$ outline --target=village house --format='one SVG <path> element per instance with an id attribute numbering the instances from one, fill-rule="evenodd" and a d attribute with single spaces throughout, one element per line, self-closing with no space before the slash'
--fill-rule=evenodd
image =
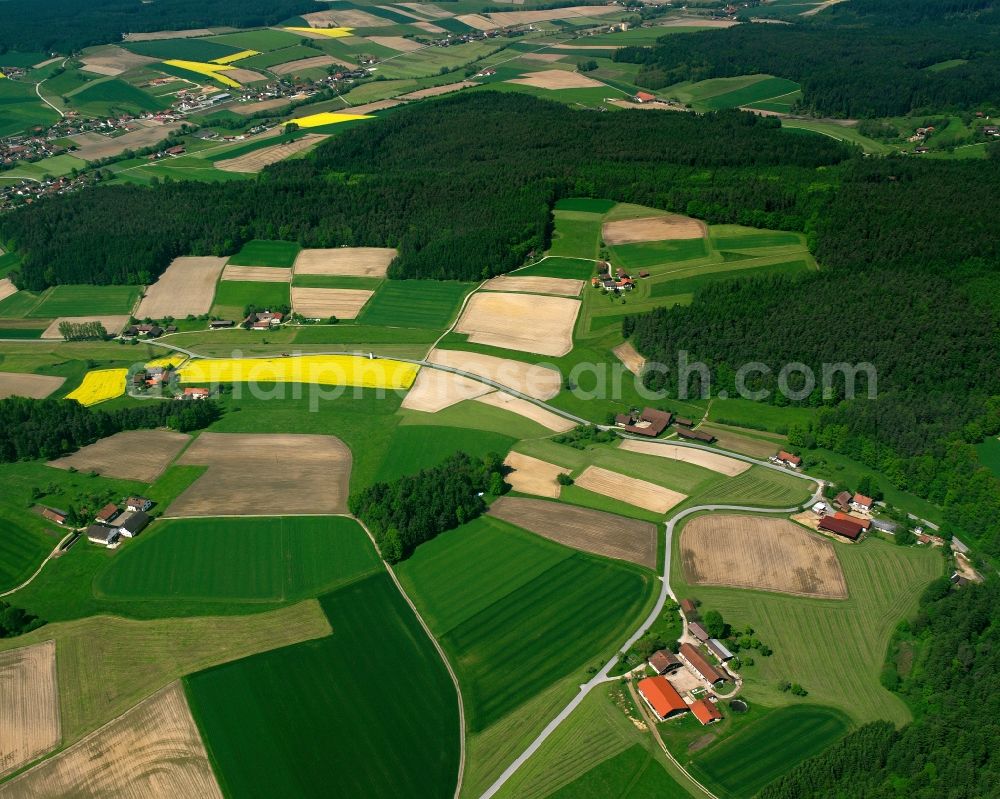
<path id="1" fill-rule="evenodd" d="M 641 680 L 638 684 L 638 690 L 643 699 L 656 718 L 660 721 L 688 712 L 688 705 L 674 687 L 665 677 L 659 675 Z"/>
<path id="2" fill-rule="evenodd" d="M 139 511 L 133 513 L 119 525 L 120 534 L 131 539 L 144 529 L 150 523 L 150 518 L 145 512 Z"/>
<path id="3" fill-rule="evenodd" d="M 714 685 L 725 681 L 725 675 L 708 662 L 708 661 L 697 648 L 688 643 L 683 643 L 680 648 L 679 654 L 682 660 L 686 661 L 704 680 L 710 684 Z"/>
<path id="4" fill-rule="evenodd" d="M 254 330 L 266 330 L 271 328 L 272 326 L 280 324 L 283 318 L 283 314 L 279 312 L 263 311 L 265 312 L 257 312 L 248 316 L 244 321 L 244 325 L 249 327 Z"/>
<path id="5" fill-rule="evenodd" d="M 694 421 L 689 418 L 676 416 L 674 420 L 676 425 L 683 426 L 689 428 L 694 425 Z"/>
<path id="6" fill-rule="evenodd" d="M 679 658 L 667 649 L 663 649 L 654 653 L 649 657 L 648 662 L 649 666 L 658 674 L 663 674 L 670 673 L 679 669 L 683 666 Z"/>
<path id="7" fill-rule="evenodd" d="M 785 451 L 780 451 L 769 459 L 773 464 L 785 466 L 789 468 L 798 469 L 801 465 L 801 457 Z"/>
<path id="8" fill-rule="evenodd" d="M 210 395 L 209 389 L 201 387 L 185 387 L 184 390 L 183 399 L 196 400 L 202 400 L 207 399 Z"/>
<path id="9" fill-rule="evenodd" d="M 130 496 L 125 500 L 126 510 L 133 512 L 144 512 L 149 510 L 153 504 L 150 499 L 140 496 Z"/>
<path id="10" fill-rule="evenodd" d="M 647 407 L 636 418 L 629 414 L 620 414 L 615 417 L 616 425 L 632 433 L 646 437 L 654 438 L 660 435 L 670 424 L 673 418 L 671 413 Z"/>
<path id="11" fill-rule="evenodd" d="M 819 530 L 833 533 L 854 541 L 858 539 L 863 531 L 863 528 L 859 521 L 851 518 L 840 518 L 828 515 L 821 518 L 818 525 Z"/>
<path id="12" fill-rule="evenodd" d="M 855 493 L 850 503 L 850 506 L 853 510 L 864 513 L 870 513 L 874 503 L 873 499 L 859 493 Z"/>
<path id="13" fill-rule="evenodd" d="M 656 96 L 650 93 L 642 91 L 638 91 L 634 97 L 635 102 L 642 104 L 656 101 Z"/>
<path id="14" fill-rule="evenodd" d="M 141 336 L 152 338 L 158 337 L 163 334 L 163 329 L 159 325 L 153 324 L 139 324 L 129 326 L 122 334 L 123 337 L 133 338 Z"/>
<path id="15" fill-rule="evenodd" d="M 690 705 L 690 710 L 703 726 L 705 726 L 722 720 L 722 715 L 715 704 L 706 699 L 699 699 Z"/>
<path id="16" fill-rule="evenodd" d="M 851 494 L 846 491 L 842 491 L 835 497 L 834 502 L 840 510 L 846 511 L 850 508 Z"/>
<path id="17" fill-rule="evenodd" d="M 115 519 L 121 512 L 118 506 L 114 503 L 108 503 L 95 515 L 95 520 L 100 523 L 107 523 Z"/>
<path id="18" fill-rule="evenodd" d="M 92 524 L 87 529 L 86 533 L 87 537 L 90 542 L 112 548 L 116 546 L 120 539 L 120 533 L 118 529 L 99 524 Z"/>

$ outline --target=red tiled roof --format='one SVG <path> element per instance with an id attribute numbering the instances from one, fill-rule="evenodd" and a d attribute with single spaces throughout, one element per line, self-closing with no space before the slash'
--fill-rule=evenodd
<path id="1" fill-rule="evenodd" d="M 655 99 L 655 95 L 645 92 L 640 91 L 635 95 L 638 100 L 643 101 L 649 101 Z"/>
<path id="2" fill-rule="evenodd" d="M 857 521 L 846 519 L 841 519 L 834 516 L 823 516 L 819 522 L 819 529 L 835 533 L 843 536 L 852 540 L 856 540 L 860 535 L 863 530 L 862 525 Z"/>
<path id="3" fill-rule="evenodd" d="M 687 711 L 688 707 L 681 696 L 669 681 L 664 676 L 657 676 L 644 679 L 638 683 L 638 690 L 649 703 L 660 718 L 665 718 L 675 713 Z"/>
<path id="4" fill-rule="evenodd" d="M 722 719 L 722 715 L 714 704 L 705 699 L 701 699 L 691 704 L 690 709 L 703 726 L 711 723 Z"/>
<path id="5" fill-rule="evenodd" d="M 852 500 L 853 502 L 866 507 L 871 507 L 875 501 L 871 498 L 866 496 L 859 493 L 855 493 Z"/>
<path id="6" fill-rule="evenodd" d="M 95 518 L 99 520 L 106 520 L 114 517 L 119 511 L 118 506 L 114 503 L 109 503 L 99 511 Z"/>
<path id="7" fill-rule="evenodd" d="M 857 524 L 864 530 L 868 530 L 871 526 L 871 519 L 862 519 L 854 517 L 847 513 L 840 511 L 834 512 L 834 518 L 849 521 Z"/>
<path id="8" fill-rule="evenodd" d="M 785 451 L 780 451 L 777 455 L 778 459 L 798 466 L 801 462 L 801 458 L 798 456 Z"/>

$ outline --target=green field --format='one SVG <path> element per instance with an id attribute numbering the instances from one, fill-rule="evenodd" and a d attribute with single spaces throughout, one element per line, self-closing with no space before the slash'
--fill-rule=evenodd
<path id="1" fill-rule="evenodd" d="M 798 247 L 803 245 L 803 238 L 801 234 L 790 232 L 761 230 L 733 225 L 712 225 L 709 230 L 712 245 L 717 250 L 741 250 L 780 247 Z"/>
<path id="2" fill-rule="evenodd" d="M 991 437 L 976 446 L 977 451 L 980 462 L 994 473 L 998 477 L 1000 477 L 1000 438 L 995 437 Z"/>
<path id="3" fill-rule="evenodd" d="M 617 204 L 611 200 L 587 198 L 565 198 L 556 202 L 554 208 L 558 211 L 575 211 L 587 213 L 605 214 Z"/>
<path id="4" fill-rule="evenodd" d="M 653 587 L 652 575 L 644 570 L 575 552 L 490 517 L 482 517 L 420 546 L 415 554 L 398 568 L 398 573 L 408 593 L 448 653 L 462 686 L 468 725 L 472 732 L 482 731 L 563 678 L 588 665 L 602 663 L 634 625 Z"/>
<path id="5" fill-rule="evenodd" d="M 547 256 L 540 260 L 537 264 L 517 270 L 516 276 L 525 276 L 556 277 L 586 280 L 596 274 L 596 264 L 591 260 L 554 256 Z"/>
<path id="6" fill-rule="evenodd" d="M 517 440 L 511 435 L 459 427 L 414 424 L 397 427 L 378 474 L 378 481 L 390 481 L 405 475 L 413 475 L 423 469 L 438 465 L 454 452 L 463 451 L 475 457 L 482 457 L 493 451 L 503 457 Z"/>
<path id="7" fill-rule="evenodd" d="M 390 60 L 385 60 L 379 67 L 379 72 L 389 78 L 415 78 L 440 74 L 443 68 L 450 70 L 481 58 L 497 48 L 496 43 L 485 41 L 456 44 L 446 48 L 431 47 L 408 53 L 402 53 Z M 379 8 L 378 13 L 384 13 Z"/>
<path id="8" fill-rule="evenodd" d="M 293 61 L 325 55 L 321 50 L 300 45 L 297 42 L 291 46 L 266 52 L 240 60 L 237 65 L 241 68 L 254 69 L 263 69 Z"/>
<path id="9" fill-rule="evenodd" d="M 294 33 L 271 29 L 241 31 L 236 33 L 221 34 L 204 40 L 229 47 L 233 47 L 240 51 L 252 49 L 264 52 L 283 48 L 298 44 L 302 37 Z"/>
<path id="10" fill-rule="evenodd" d="M 96 592 L 114 599 L 164 599 L 284 602 L 317 595 L 376 571 L 379 561 L 365 533 L 353 520 L 340 517 L 250 517 L 235 519 L 172 519 L 159 522 L 122 551 L 111 567 L 96 580 Z"/>
<path id="11" fill-rule="evenodd" d="M 651 753 L 638 743 L 630 748 L 590 769 L 569 784 L 549 795 L 553 799 L 688 799 L 691 795 L 674 781 Z"/>
<path id="12" fill-rule="evenodd" d="M 616 245 L 609 248 L 614 259 L 628 271 L 644 269 L 667 262 L 677 262 L 706 257 L 709 253 L 705 239 L 689 239 Z"/>
<path id="13" fill-rule="evenodd" d="M 421 280 L 390 280 L 384 282 L 366 306 L 358 320 L 361 324 L 440 329 L 445 329 L 455 316 L 465 295 L 474 288 L 474 284 L 451 281 Z"/>
<path id="14" fill-rule="evenodd" d="M 53 318 L 63 316 L 75 316 L 129 314 L 140 296 L 140 286 L 59 285 L 52 288 L 28 313 L 28 317 L 41 318 Z"/>
<path id="15" fill-rule="evenodd" d="M 650 297 L 678 297 L 682 295 L 692 295 L 705 286 L 711 283 L 748 277 L 760 277 L 768 275 L 785 275 L 792 276 L 815 270 L 814 266 L 806 259 L 796 259 L 774 263 L 762 263 L 757 259 L 750 258 L 736 262 L 742 264 L 739 268 L 716 271 L 711 267 L 700 269 L 688 277 L 681 277 L 651 284 Z"/>
<path id="16" fill-rule="evenodd" d="M 601 236 L 601 224 L 602 218 L 599 214 L 582 211 L 556 210 L 554 214 L 555 225 L 549 255 L 596 259 L 598 255 Z"/>
<path id="17" fill-rule="evenodd" d="M 799 763 L 818 754 L 845 734 L 851 726 L 850 719 L 842 712 L 826 707 L 804 704 L 779 709 L 744 727 L 733 735 L 694 756 L 692 772 L 724 799 L 749 799 L 767 784 L 786 773 Z"/>
<path id="18" fill-rule="evenodd" d="M 222 44 L 206 38 L 177 38 L 145 41 L 123 42 L 120 46 L 134 53 L 141 55 L 164 60 L 173 59 L 206 62 L 239 52 L 247 48 Z"/>
<path id="19" fill-rule="evenodd" d="M 459 728 L 455 690 L 433 645 L 386 574 L 382 573 L 352 584 L 320 599 L 334 632 L 328 637 L 256 655 L 189 676 L 185 681 L 190 704 L 225 796 L 286 796 L 449 797 L 455 786 L 459 751 Z"/>
<path id="20" fill-rule="evenodd" d="M 245 281 L 219 281 L 212 308 L 212 313 L 224 318 L 242 317 L 245 307 L 251 304 L 260 309 L 290 305 L 290 289 L 288 283 Z"/>
<path id="21" fill-rule="evenodd" d="M 57 112 L 42 102 L 35 93 L 34 84 L 6 79 L 0 79 L 0 138 L 20 133 L 36 126 L 50 126 L 60 118 Z"/>
<path id="22" fill-rule="evenodd" d="M 159 111 L 169 107 L 169 98 L 157 98 L 122 80 L 112 79 L 92 82 L 69 97 L 70 105 L 82 113 L 100 116 L 123 111 L 136 114 L 147 111 Z"/>
<path id="23" fill-rule="evenodd" d="M 880 154 L 887 154 L 893 151 L 892 145 L 875 140 L 865 136 L 858 132 L 856 128 L 834 122 L 827 122 L 816 120 L 790 119 L 782 119 L 782 128 L 790 130 L 802 130 L 858 145 L 867 153 Z"/>
<path id="24" fill-rule="evenodd" d="M 239 252 L 229 258 L 228 263 L 233 265 L 248 266 L 265 266 L 289 268 L 293 266 L 295 259 L 301 248 L 297 243 L 277 240 L 251 240 L 244 245 Z M 226 152 L 224 158 L 234 157 L 240 153 Z"/>
<path id="25" fill-rule="evenodd" d="M 713 96 L 703 101 L 704 106 L 711 111 L 750 105 L 759 106 L 765 101 L 786 97 L 798 92 L 800 88 L 799 84 L 782 78 L 769 77 L 738 89 Z"/>

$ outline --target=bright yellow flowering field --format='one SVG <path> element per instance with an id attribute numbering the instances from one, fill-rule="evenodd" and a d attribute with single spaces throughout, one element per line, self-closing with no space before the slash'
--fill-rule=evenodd
<path id="1" fill-rule="evenodd" d="M 323 112 L 288 121 L 296 123 L 301 128 L 308 128 L 336 124 L 357 119 L 363 119 L 372 118 L 368 115 L 330 112 Z"/>
<path id="2" fill-rule="evenodd" d="M 231 66 L 175 59 L 170 59 L 163 62 L 164 63 L 178 68 L 213 78 L 226 86 L 235 87 L 241 86 L 238 82 L 225 76 L 224 72 L 235 68 Z"/>
<path id="3" fill-rule="evenodd" d="M 349 27 L 316 28 L 310 27 L 296 27 L 292 26 L 283 28 L 284 30 L 301 33 L 320 35 L 332 38 L 339 38 L 351 36 L 354 29 Z"/>
<path id="4" fill-rule="evenodd" d="M 226 65 L 259 54 L 259 51 L 253 50 L 245 50 L 212 60 L 211 63 L 222 65 Z"/>
<path id="5" fill-rule="evenodd" d="M 182 363 L 186 360 L 186 356 L 179 353 L 161 357 L 151 360 L 145 364 L 145 368 L 150 369 L 148 368 L 160 367 L 164 368 L 171 367 L 175 367 Z"/>
<path id="6" fill-rule="evenodd" d="M 85 376 L 80 386 L 67 395 L 67 399 L 75 399 L 84 406 L 88 406 L 121 396 L 125 393 L 128 369 L 121 368 L 89 371 Z"/>
<path id="7" fill-rule="evenodd" d="M 244 382 L 293 382 L 326 385 L 358 386 L 368 388 L 405 389 L 412 385 L 419 367 L 408 363 L 387 359 L 370 360 L 361 356 L 339 355 L 305 355 L 279 358 L 211 359 L 197 359 L 188 362 L 179 372 L 180 382 L 202 384 Z"/>

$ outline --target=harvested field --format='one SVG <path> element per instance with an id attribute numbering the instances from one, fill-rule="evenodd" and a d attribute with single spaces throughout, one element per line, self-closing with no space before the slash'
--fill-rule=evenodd
<path id="1" fill-rule="evenodd" d="M 404 104 L 397 99 L 384 99 L 365 104 L 354 106 L 351 109 L 352 113 L 366 115 L 378 111 L 398 106 Z"/>
<path id="2" fill-rule="evenodd" d="M 551 90 L 600 87 L 604 85 L 580 73 L 567 70 L 551 69 L 526 74 L 520 78 L 507 80 L 506 82 Z"/>
<path id="3" fill-rule="evenodd" d="M 49 466 L 61 469 L 74 468 L 80 472 L 87 473 L 93 470 L 106 477 L 136 480 L 148 483 L 154 482 L 192 438 L 188 434 L 165 430 L 132 430 L 114 434 L 84 447 L 73 453 L 49 462 Z"/>
<path id="4" fill-rule="evenodd" d="M 349 62 L 326 55 L 322 55 L 288 62 L 271 67 L 270 71 L 277 75 L 282 76 L 296 73 L 303 70 L 335 64 L 352 67 L 356 66 Z"/>
<path id="5" fill-rule="evenodd" d="M 308 318 L 320 318 L 324 319 L 334 316 L 341 319 L 354 319 L 375 292 L 370 290 L 291 287 L 291 303 L 294 311 Z"/>
<path id="6" fill-rule="evenodd" d="M 482 286 L 483 290 L 550 294 L 569 297 L 578 297 L 583 288 L 584 281 L 575 279 L 527 276 L 512 276 L 502 275 L 490 279 Z"/>
<path id="7" fill-rule="evenodd" d="M 563 417 L 524 399 L 516 397 L 506 392 L 496 391 L 477 398 L 482 403 L 507 410 L 534 421 L 551 430 L 558 432 L 565 432 L 575 427 L 575 423 Z"/>
<path id="8" fill-rule="evenodd" d="M 426 46 L 416 41 L 399 36 L 371 36 L 365 37 L 367 40 L 382 46 L 401 52 L 411 52 L 422 49 Z"/>
<path id="9" fill-rule="evenodd" d="M 97 50 L 90 54 L 86 55 L 81 59 L 85 69 L 98 74 L 114 76 L 133 68 L 156 62 L 157 59 L 133 53 L 122 48 L 111 45 Z"/>
<path id="10" fill-rule="evenodd" d="M 137 318 L 161 319 L 169 316 L 183 318 L 190 314 L 197 316 L 208 313 L 211 308 L 215 293 L 216 284 L 227 259 L 223 257 L 183 257 L 175 259 L 154 284 L 148 287 L 136 313 Z"/>
<path id="11" fill-rule="evenodd" d="M 86 161 L 97 160 L 116 155 L 127 149 L 138 149 L 156 144 L 167 137 L 170 129 L 164 125 L 157 123 L 152 126 L 141 126 L 122 135 L 114 138 L 91 132 L 79 134 L 71 137 L 78 144 L 78 148 L 72 155 Z"/>
<path id="12" fill-rule="evenodd" d="M 461 21 L 480 30 L 489 30 L 501 27 L 529 24 L 557 19 L 564 19 L 571 20 L 575 17 L 583 17 L 587 18 L 615 13 L 615 6 L 575 6 L 555 9 L 500 12 L 481 14 L 467 14 L 456 17 Z"/>
<path id="13" fill-rule="evenodd" d="M 60 317 L 52 321 L 42 334 L 41 339 L 61 340 L 63 337 L 59 330 L 59 325 L 65 322 L 80 324 L 91 322 L 100 322 L 110 335 L 118 335 L 130 319 L 128 315 L 106 315 L 102 316 Z"/>
<path id="14" fill-rule="evenodd" d="M 785 437 L 776 437 L 772 440 L 763 437 L 759 438 L 751 435 L 742 435 L 722 426 L 712 426 L 703 424 L 698 429 L 715 436 L 717 445 L 721 448 L 760 459 L 768 458 L 784 445 Z"/>
<path id="15" fill-rule="evenodd" d="M 557 62 L 565 58 L 565 56 L 555 53 L 526 53 L 521 56 L 522 59 L 549 63 Z"/>
<path id="16" fill-rule="evenodd" d="M 232 79 L 243 85 L 266 80 L 265 76 L 258 72 L 248 69 L 240 68 L 226 70 L 225 77 Z"/>
<path id="17" fill-rule="evenodd" d="M 550 296 L 487 292 L 473 294 L 455 328 L 456 332 L 468 334 L 469 342 L 552 356 L 563 356 L 573 348 L 572 332 L 581 304 L 579 300 Z"/>
<path id="18" fill-rule="evenodd" d="M 13 396 L 18 396 L 39 399 L 45 398 L 55 391 L 65 382 L 65 378 L 52 376 L 38 375 L 28 373 L 0 372 L 0 400 Z"/>
<path id="19" fill-rule="evenodd" d="M 56 747 L 60 740 L 60 719 L 56 671 L 55 642 L 50 640 L 33 645 L 0 653 L 0 775 L 6 774 L 28 763 Z"/>
<path id="20" fill-rule="evenodd" d="M 406 100 L 417 100 L 447 94 L 468 87 L 478 85 L 476 82 L 467 80 L 454 83 L 422 89 L 399 96 L 399 99 Z"/>
<path id="21" fill-rule="evenodd" d="M 455 374 L 431 368 L 422 368 L 418 374 L 414 384 L 401 403 L 402 408 L 434 413 L 462 401 L 475 398 L 492 391 L 491 387 L 483 383 Z"/>
<path id="22" fill-rule="evenodd" d="M 149 41 L 180 38 L 196 38 L 218 34 L 235 32 L 237 29 L 230 27 L 216 27 L 214 28 L 203 28 L 176 30 L 168 30 L 149 32 L 128 33 L 124 35 L 123 39 L 130 42 L 139 41 Z"/>
<path id="23" fill-rule="evenodd" d="M 282 108 L 290 104 L 290 99 L 281 97 L 257 102 L 238 104 L 227 110 L 243 115 L 250 115 L 262 110 L 270 110 L 276 108 Z"/>
<path id="24" fill-rule="evenodd" d="M 546 400 L 556 396 L 562 388 L 562 379 L 559 372 L 545 367 L 493 356 L 469 352 L 433 349 L 426 358 L 429 362 L 454 368 L 477 375 L 537 399 Z"/>
<path id="25" fill-rule="evenodd" d="M 176 797 L 222 797 L 197 728 L 189 710 L 182 686 L 175 682 L 148 698 L 124 715 L 101 728 L 57 756 L 35 767 L 0 788 L 0 796 L 96 796 L 124 799 L 172 799 Z"/>
<path id="26" fill-rule="evenodd" d="M 429 33 L 441 34 L 446 33 L 445 29 L 426 21 L 414 22 L 414 26 Z"/>
<path id="27" fill-rule="evenodd" d="M 323 140 L 327 136 L 320 134 L 307 134 L 295 140 L 258 149 L 234 158 L 216 161 L 214 167 L 228 172 L 253 173 L 260 172 L 263 168 L 304 150 Z"/>
<path id="28" fill-rule="evenodd" d="M 607 244 L 612 245 L 652 241 L 697 239 L 705 237 L 707 229 L 704 223 L 699 220 L 675 214 L 634 219 L 619 220 L 604 223 L 602 230 L 602 237 Z"/>
<path id="29" fill-rule="evenodd" d="M 664 513 L 687 498 L 684 494 L 658 485 L 595 466 L 588 466 L 574 483 L 581 488 L 657 513 Z"/>
<path id="30" fill-rule="evenodd" d="M 287 514 L 291 508 L 296 514 L 333 514 L 346 512 L 352 458 L 350 450 L 337 437 L 318 435 L 271 434 L 232 434 L 203 432 L 188 448 L 177 462 L 181 464 L 204 465 L 209 468 L 169 506 L 170 516 L 222 516 L 233 515 L 278 516 Z M 247 464 L 253 464 L 252 480 Z"/>
<path id="31" fill-rule="evenodd" d="M 0 301 L 1 301 L 17 293 L 18 289 L 8 277 L 0 278 Z"/>
<path id="32" fill-rule="evenodd" d="M 263 266 L 242 266 L 226 265 L 220 278 L 224 281 L 237 281 L 291 283 L 292 269 L 286 268 Z"/>
<path id="33" fill-rule="evenodd" d="M 295 274 L 314 275 L 345 276 L 385 277 L 388 266 L 398 253 L 392 248 L 360 247 L 352 248 L 344 247 L 331 249 L 303 249 L 296 259 L 294 267 Z"/>
<path id="34" fill-rule="evenodd" d="M 613 352 L 615 355 L 629 371 L 638 376 L 642 371 L 646 363 L 646 359 L 638 353 L 630 342 L 626 342 L 614 347 Z"/>
<path id="35" fill-rule="evenodd" d="M 682 562 L 685 578 L 689 583 L 746 588 L 815 597 L 846 599 L 848 595 L 845 578 L 832 544 L 786 519 L 731 515 L 709 515 L 697 517 L 685 525 L 680 538 Z"/>
<path id="36" fill-rule="evenodd" d="M 656 443 L 649 441 L 626 439 L 620 444 L 620 449 L 627 451 L 667 458 L 693 464 L 731 477 L 738 475 L 750 469 L 752 464 L 723 455 L 683 446 Z"/>
<path id="37" fill-rule="evenodd" d="M 405 7 L 426 17 L 434 19 L 441 19 L 453 16 L 452 12 L 443 9 L 430 3 L 421 3 L 414 2 L 410 3 L 398 3 L 394 5 Z"/>
<path id="38" fill-rule="evenodd" d="M 561 487 L 557 480 L 558 474 L 568 474 L 570 470 L 530 456 L 514 452 L 510 452 L 503 463 L 512 470 L 505 477 L 506 481 L 517 491 L 538 496 L 557 498 L 561 491 Z"/>
<path id="39" fill-rule="evenodd" d="M 332 26 L 362 28 L 385 27 L 393 23 L 389 20 L 366 12 L 359 9 L 339 9 L 324 11 L 314 12 L 301 16 L 311 27 L 328 27 Z"/>
<path id="40" fill-rule="evenodd" d="M 606 557 L 624 560 L 655 570 L 657 560 L 657 527 L 652 523 L 629 519 L 600 511 L 541 500 L 505 496 L 498 499 L 490 508 L 489 514 L 564 545 Z"/>

